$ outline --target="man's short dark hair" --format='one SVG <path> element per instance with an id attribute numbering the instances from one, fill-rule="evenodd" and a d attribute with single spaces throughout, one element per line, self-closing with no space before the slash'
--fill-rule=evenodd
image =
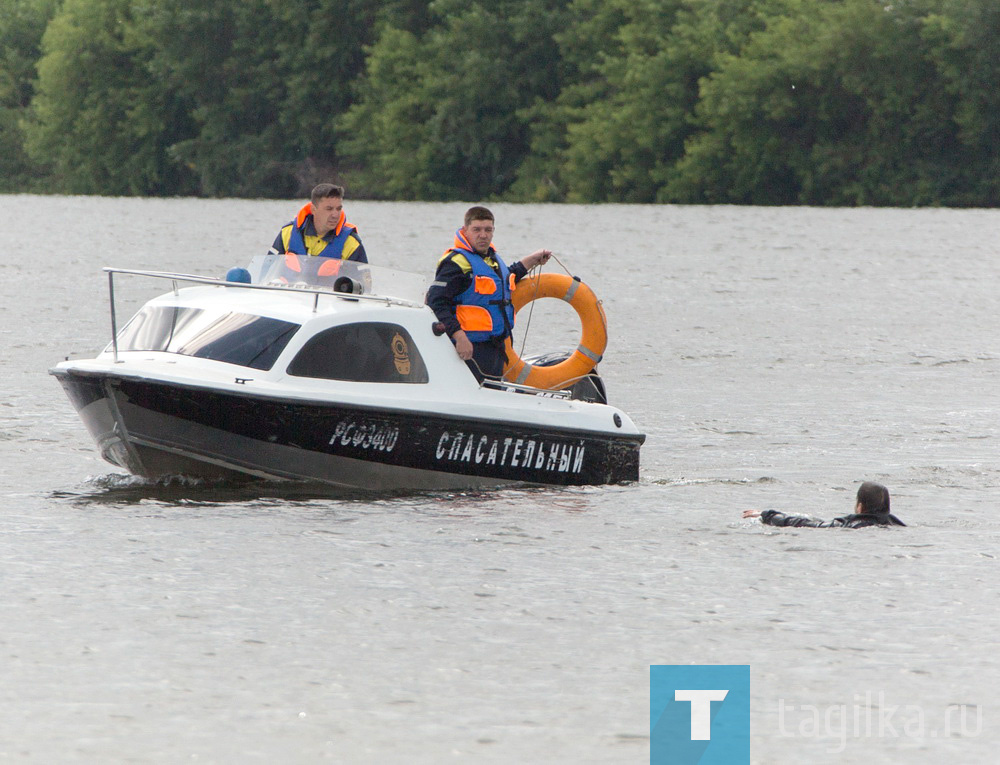
<path id="1" fill-rule="evenodd" d="M 481 220 L 487 220 L 495 222 L 494 216 L 490 210 L 482 206 L 473 206 L 465 213 L 464 224 L 467 227 L 471 222 Z"/>
<path id="2" fill-rule="evenodd" d="M 344 188 L 340 186 L 329 183 L 321 183 L 314 187 L 311 193 L 311 203 L 318 204 L 321 200 L 332 197 L 343 199 L 344 195 Z"/>
<path id="3" fill-rule="evenodd" d="M 859 488 L 857 495 L 857 502 L 861 502 L 863 514 L 885 515 L 890 513 L 890 498 L 889 493 L 886 487 L 880 484 L 872 482 L 864 482 Z"/>

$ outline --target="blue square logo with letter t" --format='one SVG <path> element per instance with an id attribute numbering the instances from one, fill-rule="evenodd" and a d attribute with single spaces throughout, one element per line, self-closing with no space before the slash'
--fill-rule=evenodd
<path id="1" fill-rule="evenodd" d="M 750 765 L 750 665 L 650 665 L 650 765 Z"/>

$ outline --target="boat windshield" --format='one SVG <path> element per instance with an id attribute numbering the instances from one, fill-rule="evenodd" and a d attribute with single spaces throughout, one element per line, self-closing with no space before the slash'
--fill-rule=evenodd
<path id="1" fill-rule="evenodd" d="M 299 327 L 297 324 L 270 318 L 225 310 L 178 306 L 167 306 L 146 304 L 124 327 L 117 338 L 117 351 L 157 351 L 216 360 L 260 370 L 269 370 Z"/>
<path id="2" fill-rule="evenodd" d="M 247 269 L 251 283 L 263 285 L 319 288 L 345 293 L 373 295 L 396 298 L 417 303 L 423 303 L 429 280 L 422 275 L 352 261 L 320 256 L 301 256 L 293 254 L 268 254 L 253 257 Z"/>

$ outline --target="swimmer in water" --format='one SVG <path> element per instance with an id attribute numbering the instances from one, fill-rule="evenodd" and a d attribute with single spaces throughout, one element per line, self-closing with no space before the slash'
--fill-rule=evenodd
<path id="1" fill-rule="evenodd" d="M 743 518 L 752 518 L 759 517 L 764 524 L 778 526 L 827 528 L 832 527 L 857 528 L 872 526 L 906 526 L 903 522 L 890 512 L 890 497 L 887 488 L 880 484 L 872 482 L 864 482 L 858 490 L 854 513 L 836 518 L 830 521 L 823 521 L 805 516 L 784 513 L 771 509 L 763 511 L 749 510 L 743 512 Z"/>

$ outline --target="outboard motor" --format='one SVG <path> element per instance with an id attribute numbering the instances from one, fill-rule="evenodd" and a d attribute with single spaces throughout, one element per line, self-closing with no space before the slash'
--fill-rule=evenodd
<path id="1" fill-rule="evenodd" d="M 607 399 L 605 386 L 595 366 L 591 372 L 574 383 L 568 390 L 572 399 L 603 404 L 607 404 Z M 572 355 L 573 351 L 557 351 L 548 353 L 525 357 L 523 361 L 535 366 L 553 366 L 566 360 Z"/>

